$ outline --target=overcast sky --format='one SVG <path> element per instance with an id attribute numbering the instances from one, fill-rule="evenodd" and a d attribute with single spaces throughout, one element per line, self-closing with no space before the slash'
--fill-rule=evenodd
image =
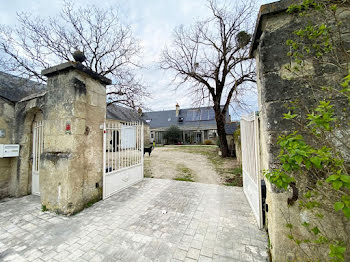
<path id="1" fill-rule="evenodd" d="M 135 37 L 140 40 L 143 50 L 143 64 L 147 68 L 140 73 L 149 87 L 152 97 L 145 101 L 148 106 L 152 110 L 174 109 L 177 102 L 182 108 L 191 107 L 192 101 L 183 89 L 176 91 L 174 87 L 169 85 L 173 74 L 158 69 L 158 63 L 161 52 L 165 45 L 170 45 L 172 38 L 172 33 L 175 27 L 182 25 L 191 24 L 195 21 L 202 18 L 207 17 L 208 13 L 205 0 L 102 0 L 74 0 L 75 6 L 84 5 L 90 3 L 102 7 L 109 7 L 117 4 L 121 9 L 125 17 L 134 30 Z M 57 14 L 61 8 L 62 4 L 62 0 L 0 0 L 1 4 L 0 15 L 0 24 L 12 25 L 16 23 L 16 12 L 22 11 L 29 12 L 35 15 L 52 16 Z M 252 110 L 257 110 L 256 95 L 249 94 L 245 99 L 253 105 Z M 257 10 L 261 4 L 272 2 L 271 0 L 258 0 Z M 231 114 L 234 119 L 239 118 L 240 110 L 236 116 L 231 110 Z M 252 23 L 256 21 L 256 17 L 252 17 Z"/>

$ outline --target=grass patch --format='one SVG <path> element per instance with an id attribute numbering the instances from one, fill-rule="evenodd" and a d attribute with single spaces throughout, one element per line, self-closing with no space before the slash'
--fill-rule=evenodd
<path id="1" fill-rule="evenodd" d="M 88 208 L 92 206 L 96 203 L 101 200 L 100 197 L 96 197 L 98 198 L 93 199 L 90 201 L 84 204 L 84 208 Z"/>
<path id="2" fill-rule="evenodd" d="M 41 208 L 42 213 L 43 212 L 48 211 L 47 207 L 45 206 L 47 205 L 42 205 Z"/>
<path id="3" fill-rule="evenodd" d="M 177 177 L 173 178 L 173 180 L 181 181 L 194 182 L 192 175 L 191 169 L 181 164 L 178 164 L 176 168 L 177 170 Z"/>
<path id="4" fill-rule="evenodd" d="M 242 177 L 240 176 L 236 176 L 231 178 L 230 177 L 226 177 L 224 185 L 229 186 L 237 186 L 241 187 L 242 185 Z"/>
<path id="5" fill-rule="evenodd" d="M 152 178 L 154 177 L 152 172 L 150 158 L 145 158 L 144 161 L 144 177 L 147 178 Z"/>
<path id="6" fill-rule="evenodd" d="M 224 185 L 229 186 L 243 186 L 242 172 L 242 168 L 240 167 L 236 167 L 229 171 L 228 173 L 232 174 L 230 175 L 225 177 L 225 181 Z"/>
<path id="7" fill-rule="evenodd" d="M 235 158 L 231 157 L 223 158 L 219 156 L 217 150 L 217 146 L 207 145 L 198 145 L 196 146 L 176 146 L 171 149 L 175 150 L 195 154 L 199 154 L 204 156 L 212 163 L 214 167 L 216 172 L 221 176 L 223 180 L 223 184 L 229 186 L 243 186 L 242 179 L 242 171 L 241 167 L 237 167 L 237 164 L 235 164 Z"/>
<path id="8" fill-rule="evenodd" d="M 193 182 L 195 181 L 188 177 L 177 177 L 172 180 L 182 181 Z"/>

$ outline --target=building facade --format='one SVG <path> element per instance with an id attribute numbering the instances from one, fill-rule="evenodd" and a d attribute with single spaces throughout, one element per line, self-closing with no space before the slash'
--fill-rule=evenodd
<path id="1" fill-rule="evenodd" d="M 217 127 L 215 119 L 215 113 L 212 107 L 204 107 L 180 109 L 180 107 L 177 103 L 175 110 L 171 110 L 148 112 L 143 113 L 142 116 L 143 120 L 150 126 L 150 141 L 159 144 L 166 144 L 167 142 L 164 136 L 165 131 L 171 126 L 176 126 L 181 130 L 182 134 L 180 139 L 180 143 L 185 144 L 203 144 L 206 140 L 210 140 L 211 143 L 215 143 L 217 138 Z M 226 121 L 230 123 L 230 117 L 227 112 Z"/>

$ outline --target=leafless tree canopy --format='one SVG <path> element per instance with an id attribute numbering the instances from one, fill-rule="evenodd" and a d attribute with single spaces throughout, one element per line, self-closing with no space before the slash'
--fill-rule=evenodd
<path id="1" fill-rule="evenodd" d="M 114 102 L 133 107 L 142 106 L 141 101 L 143 97 L 148 95 L 141 79 L 136 77 L 135 72 L 139 66 L 139 61 L 140 46 L 138 40 L 134 38 L 130 26 L 122 23 L 117 9 L 113 8 L 107 9 L 102 9 L 95 6 L 90 6 L 77 9 L 66 1 L 59 16 L 46 18 L 34 17 L 26 13 L 17 14 L 19 26 L 15 27 L 0 26 L 0 68 L 5 71 L 10 72 L 42 82 L 47 80 L 40 74 L 41 70 L 62 62 L 72 60 L 72 53 L 77 49 L 82 50 L 87 58 L 84 64 L 96 72 L 113 79 L 114 84 L 107 89 L 107 100 L 110 104 Z"/>
<path id="2" fill-rule="evenodd" d="M 248 86 L 247 83 L 255 83 L 255 69 L 253 61 L 249 57 L 249 51 L 250 35 L 253 27 L 251 20 L 253 13 L 254 3 L 248 0 L 244 2 L 232 1 L 234 7 L 225 4 L 220 6 L 215 0 L 209 0 L 208 3 L 211 13 L 211 17 L 203 21 L 200 21 L 190 27 L 179 26 L 174 33 L 174 37 L 173 46 L 164 50 L 161 63 L 161 68 L 175 72 L 175 80 L 181 85 L 186 83 L 191 85 L 191 92 L 197 100 L 201 102 L 205 100 L 211 101 L 216 114 L 216 118 L 223 156 L 228 156 L 228 150 L 224 125 L 225 119 L 225 115 L 232 101 L 241 102 L 237 100 L 241 92 L 244 92 Z"/>

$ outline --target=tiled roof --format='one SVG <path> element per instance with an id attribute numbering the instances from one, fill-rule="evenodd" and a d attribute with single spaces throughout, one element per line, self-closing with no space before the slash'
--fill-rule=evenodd
<path id="1" fill-rule="evenodd" d="M 0 71 L 0 96 L 4 98 L 13 102 L 17 102 L 26 97 L 33 94 L 44 91 L 46 89 L 46 85 L 33 81 L 6 73 Z"/>
<path id="2" fill-rule="evenodd" d="M 197 128 L 202 127 L 206 127 L 216 129 L 215 113 L 212 107 L 202 107 L 198 108 L 179 109 L 179 117 L 176 117 L 176 110 L 157 111 L 151 112 L 145 112 L 142 117 L 150 126 L 150 128 L 165 128 L 175 125 L 181 128 L 182 127 L 186 128 L 191 127 Z M 226 121 L 230 121 L 229 118 L 229 114 L 227 113 Z M 182 123 L 179 119 L 181 120 L 182 117 Z"/>
<path id="3" fill-rule="evenodd" d="M 139 115 L 136 111 L 130 108 L 125 108 L 127 107 L 119 106 L 114 104 L 110 104 L 108 105 L 107 106 L 107 116 L 106 114 L 107 119 L 113 119 L 127 122 L 138 121 L 142 121 L 142 120 Z"/>

